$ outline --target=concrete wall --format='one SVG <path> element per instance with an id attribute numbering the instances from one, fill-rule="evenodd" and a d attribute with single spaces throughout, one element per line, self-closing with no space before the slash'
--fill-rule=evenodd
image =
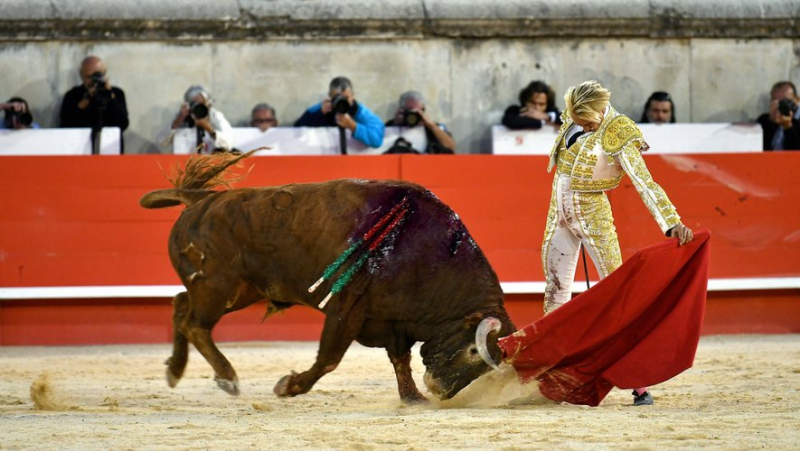
<path id="1" fill-rule="evenodd" d="M 439 1 L 342 2 L 273 0 L 137 2 L 110 0 L 32 0 L 28 2 L 0 1 L 0 99 L 18 96 L 28 99 L 37 121 L 44 127 L 56 126 L 61 95 L 79 82 L 77 68 L 81 58 L 92 53 L 105 59 L 112 83 L 126 90 L 131 124 L 125 135 L 127 153 L 159 152 L 154 139 L 175 115 L 187 86 L 200 83 L 210 89 L 218 107 L 234 125 L 243 125 L 253 104 L 265 101 L 275 106 L 282 125 L 291 125 L 308 106 L 322 99 L 330 79 L 343 74 L 353 81 L 357 98 L 386 120 L 391 116 L 400 92 L 417 88 L 429 99 L 428 112 L 451 128 L 461 153 L 488 152 L 491 125 L 498 123 L 505 107 L 516 102 L 517 92 L 532 79 L 550 82 L 559 98 L 567 87 L 586 79 L 596 79 L 612 90 L 612 104 L 637 119 L 648 95 L 655 90 L 668 90 L 675 98 L 677 119 L 682 122 L 720 122 L 752 120 L 767 109 L 770 84 L 786 78 L 800 84 L 800 42 L 797 20 L 800 1 L 682 1 L 541 2 Z"/>

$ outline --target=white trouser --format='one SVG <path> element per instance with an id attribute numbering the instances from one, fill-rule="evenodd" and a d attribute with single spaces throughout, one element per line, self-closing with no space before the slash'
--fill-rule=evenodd
<path id="1" fill-rule="evenodd" d="M 595 266 L 600 277 L 604 277 L 621 265 L 621 255 L 608 199 L 604 192 L 575 192 L 570 188 L 571 177 L 558 173 L 554 181 L 550 212 L 548 218 L 542 250 L 542 258 L 546 281 L 544 301 L 544 310 L 546 315 L 570 300 L 581 244 L 585 247 Z"/>

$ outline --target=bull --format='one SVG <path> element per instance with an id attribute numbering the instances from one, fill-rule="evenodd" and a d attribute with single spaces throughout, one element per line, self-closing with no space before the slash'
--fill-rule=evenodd
<path id="1" fill-rule="evenodd" d="M 429 191 L 415 184 L 398 181 L 347 180 L 257 188 L 217 189 L 226 183 L 227 168 L 249 155 L 192 157 L 172 182 L 175 188 L 152 191 L 141 198 L 140 204 L 147 209 L 186 205 L 171 231 L 168 247 L 171 263 L 186 289 L 173 298 L 173 351 L 167 362 L 167 383 L 174 388 L 182 376 L 188 360 L 188 344 L 192 343 L 213 369 L 218 387 L 233 395 L 240 393 L 235 369 L 212 341 L 212 330 L 222 316 L 263 300 L 267 305 L 267 316 L 294 305 L 307 305 L 326 314 L 317 357 L 310 370 L 283 376 L 273 390 L 279 397 L 307 393 L 321 377 L 335 369 L 353 340 L 365 346 L 385 348 L 395 371 L 400 398 L 405 402 L 425 401 L 411 376 L 411 346 L 422 341 L 421 354 L 426 371 L 423 380 L 429 391 L 441 399 L 449 399 L 490 368 L 479 355 L 475 338 L 479 322 L 492 317 L 499 323 L 495 336 L 507 335 L 515 330 L 505 310 L 498 277 L 458 216 Z M 497 359 L 501 353 L 494 340 L 485 352 Z"/>

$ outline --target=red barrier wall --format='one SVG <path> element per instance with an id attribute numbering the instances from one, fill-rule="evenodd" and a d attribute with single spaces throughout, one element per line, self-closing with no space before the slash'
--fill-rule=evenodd
<path id="1" fill-rule="evenodd" d="M 159 169 L 182 163 L 186 157 L 157 155 L 103 157 L 3 157 L 0 161 L 0 186 L 6 194 L 0 198 L 0 287 L 124 285 L 179 285 L 166 253 L 166 239 L 181 209 L 144 210 L 137 202 L 145 192 L 169 186 Z M 458 212 L 503 281 L 543 281 L 539 256 L 552 176 L 545 171 L 547 157 L 523 156 L 461 155 L 457 156 L 305 157 L 266 157 L 247 160 L 254 166 L 248 178 L 237 186 L 273 185 L 345 178 L 406 179 L 427 187 Z M 800 216 L 795 208 L 800 194 L 800 153 L 650 155 L 646 161 L 656 180 L 665 188 L 689 227 L 708 227 L 712 232 L 711 278 L 800 276 Z M 161 299 L 0 301 L 0 344 L 169 341 L 169 301 Z M 799 290 L 716 293 L 710 295 L 706 333 L 765 332 L 800 332 Z M 664 238 L 626 178 L 620 187 L 610 193 L 624 258 L 638 248 Z M 318 312 L 293 310 L 252 332 L 238 334 L 227 323 L 250 322 L 264 313 L 252 308 L 224 319 L 217 334 L 220 339 L 316 339 L 319 328 Z M 508 296 L 513 319 L 521 325 L 538 316 L 540 295 Z"/>

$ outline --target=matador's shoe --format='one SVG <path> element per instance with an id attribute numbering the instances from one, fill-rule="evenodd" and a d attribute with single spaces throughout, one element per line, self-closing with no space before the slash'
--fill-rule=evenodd
<path id="1" fill-rule="evenodd" d="M 650 391 L 646 391 L 640 395 L 635 389 L 632 393 L 634 397 L 633 406 L 654 405 L 654 400 L 649 392 Z"/>

